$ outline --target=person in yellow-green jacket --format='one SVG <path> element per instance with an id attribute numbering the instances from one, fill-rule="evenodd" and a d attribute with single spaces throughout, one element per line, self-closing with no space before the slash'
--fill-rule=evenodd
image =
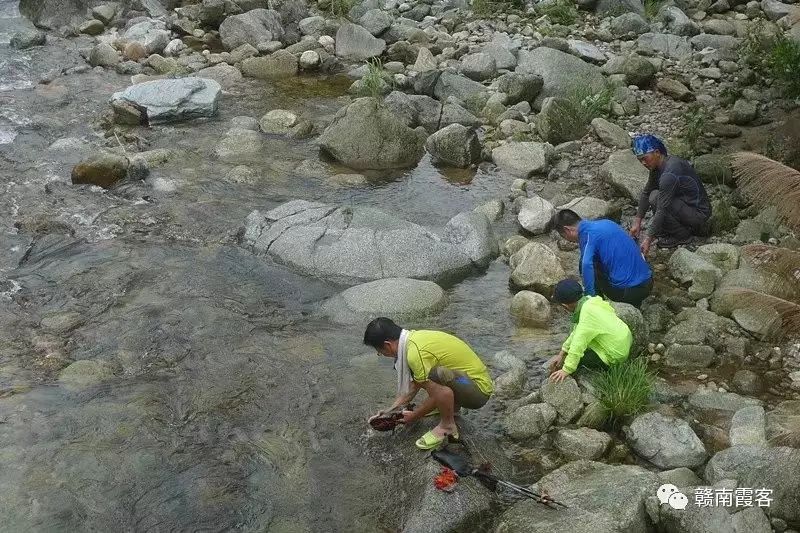
<path id="1" fill-rule="evenodd" d="M 402 328 L 386 317 L 378 317 L 366 326 L 363 343 L 375 348 L 379 355 L 394 358 L 397 377 L 397 392 L 394 402 L 388 409 L 380 411 L 370 419 L 406 406 L 422 388 L 428 393 L 424 402 L 413 410 L 402 410 L 402 423 L 407 424 L 422 418 L 438 409 L 440 419 L 438 424 L 416 441 L 416 446 L 423 450 L 438 448 L 451 438 L 459 440 L 459 433 L 453 416 L 457 408 L 479 409 L 488 401 L 493 391 L 493 383 L 486 366 L 466 342 L 445 332 L 432 330 L 409 330 Z"/>
<path id="2" fill-rule="evenodd" d="M 626 323 L 621 320 L 610 303 L 599 296 L 585 296 L 582 286 L 576 280 L 566 279 L 559 282 L 555 288 L 552 301 L 561 305 L 572 313 L 572 321 L 574 325 L 570 334 L 563 344 L 560 353 L 549 361 L 550 380 L 560 382 L 573 373 L 580 366 L 595 369 L 603 369 L 627 360 L 633 340 L 631 332 Z"/>

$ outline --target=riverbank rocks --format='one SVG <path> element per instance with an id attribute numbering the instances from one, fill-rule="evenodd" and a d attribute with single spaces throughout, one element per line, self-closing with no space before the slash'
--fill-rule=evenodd
<path id="1" fill-rule="evenodd" d="M 531 326 L 544 326 L 549 322 L 551 314 L 551 308 L 549 300 L 539 293 L 524 290 L 516 293 L 512 299 L 511 306 L 511 313 L 520 324 Z"/>
<path id="2" fill-rule="evenodd" d="M 475 212 L 461 213 L 452 218 L 439 233 L 373 208 L 341 207 L 294 199 L 264 214 L 255 211 L 248 215 L 242 240 L 244 245 L 259 255 L 269 254 L 289 266 L 309 275 L 341 283 L 357 283 L 379 279 L 399 277 L 438 281 L 459 280 L 477 268 L 484 268 L 497 253 L 497 246 L 489 220 L 483 215 Z"/>
<path id="3" fill-rule="evenodd" d="M 521 198 L 518 203 L 519 211 L 517 218 L 520 225 L 527 231 L 535 235 L 546 233 L 553 215 L 555 214 L 555 210 L 552 204 L 548 201 L 538 196 L 534 196 L 527 198 Z"/>
<path id="4" fill-rule="evenodd" d="M 224 89 L 230 89 L 240 82 L 243 78 L 241 71 L 234 66 L 223 63 L 221 64 L 199 70 L 196 74 L 197 77 L 214 80 Z"/>
<path id="5" fill-rule="evenodd" d="M 737 410 L 733 416 L 729 433 L 730 441 L 731 446 L 744 445 L 767 446 L 766 433 L 765 412 L 763 407 L 759 406 L 750 406 Z"/>
<path id="6" fill-rule="evenodd" d="M 549 96 L 563 96 L 582 90 L 598 93 L 605 88 L 605 80 L 599 67 L 590 64 L 573 55 L 551 48 L 539 47 L 532 50 L 520 50 L 516 72 L 522 74 L 532 74 L 540 76 L 543 81 L 542 89 L 538 97 L 542 99 Z"/>
<path id="7" fill-rule="evenodd" d="M 93 47 L 89 56 L 89 64 L 93 66 L 111 67 L 117 65 L 120 61 L 119 55 L 116 49 L 108 43 L 102 42 Z"/>
<path id="8" fill-rule="evenodd" d="M 691 90 L 679 81 L 671 78 L 663 78 L 657 82 L 656 87 L 658 90 L 676 101 L 687 102 L 695 98 Z"/>
<path id="9" fill-rule="evenodd" d="M 678 60 L 688 58 L 691 54 L 692 50 L 691 45 L 686 38 L 668 34 L 648 33 L 640 35 L 636 43 L 637 50 L 644 55 L 658 55 Z"/>
<path id="10" fill-rule="evenodd" d="M 563 456 L 571 460 L 577 460 L 581 459 L 590 460 L 594 460 L 603 456 L 611 444 L 611 437 L 606 433 L 585 427 L 574 429 L 560 429 L 556 434 L 553 442 L 554 446 L 559 452 Z"/>
<path id="11" fill-rule="evenodd" d="M 335 53 L 337 56 L 350 61 L 362 61 L 379 56 L 383 53 L 386 48 L 386 42 L 382 39 L 374 37 L 366 28 L 356 24 L 346 22 L 340 25 L 335 38 Z"/>
<path id="12" fill-rule="evenodd" d="M 626 432 L 627 442 L 637 454 L 663 470 L 681 467 L 694 468 L 703 464 L 708 457 L 707 453 L 703 444 L 685 420 L 665 416 L 657 412 L 651 412 L 639 416 L 635 419 Z"/>
<path id="13" fill-rule="evenodd" d="M 428 136 L 425 147 L 430 154 L 433 163 L 460 168 L 466 168 L 480 161 L 481 155 L 481 145 L 475 130 L 459 124 L 452 124 Z"/>
<path id="14" fill-rule="evenodd" d="M 600 168 L 599 175 L 601 179 L 607 183 L 618 193 L 634 202 L 638 201 L 639 196 L 645 185 L 649 176 L 649 172 L 638 160 L 633 154 L 631 149 L 615 151 L 610 155 L 608 159 Z"/>
<path id="15" fill-rule="evenodd" d="M 510 280 L 513 286 L 520 289 L 530 289 L 549 297 L 555 285 L 565 277 L 565 273 L 556 254 L 548 247 L 540 243 L 532 242 L 524 246 L 510 257 L 509 264 L 512 270 Z"/>
<path id="16" fill-rule="evenodd" d="M 573 211 L 583 219 L 597 219 L 609 217 L 615 218 L 611 205 L 607 201 L 592 197 L 583 196 L 575 198 L 566 204 L 557 207 L 556 210 L 560 210 L 569 209 Z M 618 212 L 615 214 L 618 216 Z"/>
<path id="17" fill-rule="evenodd" d="M 497 68 L 495 59 L 488 54 L 477 52 L 479 53 L 469 54 L 461 58 L 460 72 L 470 79 L 477 81 L 481 81 L 493 78 L 497 75 Z"/>
<path id="18" fill-rule="evenodd" d="M 475 99 L 488 98 L 488 87 L 476 81 L 470 79 L 462 75 L 445 71 L 438 75 L 433 90 L 433 96 L 442 102 L 446 102 L 451 97 L 463 102 L 473 101 Z M 482 103 L 479 109 L 483 107 Z M 472 107 L 468 106 L 471 111 Z"/>
<path id="19" fill-rule="evenodd" d="M 259 79 L 277 79 L 295 76 L 298 73 L 299 65 L 297 57 L 293 54 L 285 50 L 279 50 L 267 56 L 251 57 L 241 62 L 241 71 L 244 76 Z"/>
<path id="20" fill-rule="evenodd" d="M 109 152 L 104 152 L 94 155 L 78 163 L 73 169 L 71 175 L 71 180 L 73 184 L 83 184 L 96 185 L 104 188 L 108 188 L 127 177 L 130 164 L 129 158 Z"/>
<path id="21" fill-rule="evenodd" d="M 553 153 L 553 148 L 549 143 L 527 142 L 509 142 L 492 150 L 492 160 L 501 169 L 515 177 L 526 179 L 534 175 L 545 175 L 549 168 L 549 163 Z"/>
<path id="22" fill-rule="evenodd" d="M 506 95 L 506 105 L 514 105 L 520 102 L 533 102 L 540 92 L 543 85 L 543 80 L 540 75 L 511 72 L 499 77 L 492 85 L 498 90 Z"/>
<path id="23" fill-rule="evenodd" d="M 122 40 L 129 44 L 134 42 L 142 45 L 148 54 L 160 54 L 170 41 L 171 35 L 163 21 L 152 19 L 146 19 L 131 26 L 122 36 Z"/>
<path id="24" fill-rule="evenodd" d="M 216 81 L 202 78 L 190 77 L 186 78 L 154 80 L 131 86 L 124 90 L 113 94 L 110 101 L 115 113 L 115 121 L 126 123 L 132 123 L 159 124 L 213 116 L 217 113 L 221 87 Z"/>
<path id="25" fill-rule="evenodd" d="M 377 316 L 390 316 L 397 320 L 417 320 L 441 311 L 446 304 L 446 295 L 441 287 L 430 281 L 402 278 L 388 278 L 357 285 L 347 289 L 322 304 L 321 312 L 337 323 L 361 323 Z"/>
<path id="26" fill-rule="evenodd" d="M 513 439 L 518 440 L 532 439 L 537 438 L 546 433 L 556 418 L 556 410 L 550 405 L 546 403 L 538 403 L 520 407 L 507 416 L 504 423 L 506 433 Z"/>
<path id="27" fill-rule="evenodd" d="M 621 149 L 630 148 L 632 139 L 630 135 L 623 129 L 619 126 L 605 119 L 599 117 L 591 120 L 591 126 L 594 132 L 603 144 L 611 148 Z"/>
<path id="28" fill-rule="evenodd" d="M 745 407 L 756 406 L 761 406 L 763 402 L 757 399 L 741 396 L 735 393 L 714 391 L 705 389 L 700 389 L 689 396 L 688 403 L 690 407 L 699 411 L 712 412 L 716 412 L 731 416 L 737 411 Z"/>
<path id="29" fill-rule="evenodd" d="M 715 363 L 717 359 L 715 350 L 711 346 L 697 345 L 689 345 L 673 344 L 668 347 L 663 360 L 665 365 L 678 368 L 705 368 L 710 366 Z"/>
<path id="30" fill-rule="evenodd" d="M 715 483 L 721 480 L 732 479 L 738 481 L 739 487 L 767 488 L 772 490 L 769 510 L 771 518 L 779 518 L 791 523 L 800 522 L 800 449 L 785 447 L 766 448 L 762 446 L 734 446 L 718 453 L 707 463 L 705 470 L 705 478 L 710 483 Z"/>
<path id="31" fill-rule="evenodd" d="M 570 422 L 577 418 L 583 407 L 583 402 L 581 392 L 574 378 L 568 376 L 564 381 L 557 383 L 547 380 L 542 385 L 540 390 L 543 401 L 553 406 L 556 410 L 558 414 L 559 423 L 565 424 Z"/>
<path id="32" fill-rule="evenodd" d="M 697 300 L 711 295 L 722 276 L 722 271 L 699 255 L 684 248 L 678 248 L 670 258 L 668 264 L 672 277 L 683 284 L 690 284 L 688 291 L 690 297 Z"/>
<path id="33" fill-rule="evenodd" d="M 551 533 L 555 531 L 568 531 L 574 533 L 640 533 L 648 530 L 648 521 L 644 504 L 645 499 L 654 494 L 660 483 L 655 474 L 635 465 L 608 465 L 594 461 L 579 460 L 567 464 L 543 477 L 532 488 L 570 507 L 567 513 L 561 508 L 551 508 L 529 500 L 520 501 L 502 515 L 496 530 L 505 533 Z"/>
<path id="34" fill-rule="evenodd" d="M 256 48 L 260 44 L 272 41 L 282 41 L 284 37 L 283 23 L 278 12 L 268 9 L 253 9 L 242 14 L 229 16 L 222 22 L 219 28 L 220 38 L 225 49 L 231 51 L 244 44 L 248 44 Z"/>
<path id="35" fill-rule="evenodd" d="M 766 415 L 766 435 L 770 443 L 779 445 L 800 446 L 800 435 L 797 431 L 797 428 L 800 423 L 800 400 L 785 400 L 777 405 L 770 411 Z"/>
<path id="36" fill-rule="evenodd" d="M 375 98 L 367 97 L 358 99 L 348 106 L 340 110 L 318 140 L 321 149 L 333 158 L 354 169 L 375 169 L 406 168 L 416 165 L 422 157 L 426 138 L 421 132 L 410 128 L 396 115 Z"/>
<path id="37" fill-rule="evenodd" d="M 737 269 L 739 265 L 740 255 L 739 248 L 734 245 L 727 243 L 711 243 L 699 247 L 695 250 L 696 255 L 718 268 L 721 272 L 726 272 Z"/>

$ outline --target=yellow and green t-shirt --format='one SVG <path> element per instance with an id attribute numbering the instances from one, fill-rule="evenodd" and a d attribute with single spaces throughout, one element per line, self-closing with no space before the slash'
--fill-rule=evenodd
<path id="1" fill-rule="evenodd" d="M 425 382 L 432 368 L 436 366 L 441 366 L 454 370 L 464 372 L 477 386 L 481 391 L 488 396 L 493 392 L 493 384 L 487 368 L 467 343 L 456 337 L 445 332 L 430 330 L 411 330 L 408 336 L 407 343 L 407 362 L 415 382 Z"/>

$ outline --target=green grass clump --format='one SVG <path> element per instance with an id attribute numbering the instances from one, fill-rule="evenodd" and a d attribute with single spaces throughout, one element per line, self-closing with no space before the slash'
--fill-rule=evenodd
<path id="1" fill-rule="evenodd" d="M 540 16 L 546 15 L 552 23 L 567 26 L 574 24 L 578 19 L 578 13 L 574 3 L 570 0 L 554 0 L 556 1 L 546 3 L 536 8 L 537 12 Z"/>
<path id="2" fill-rule="evenodd" d="M 710 117 L 706 108 L 696 105 L 690 108 L 685 114 L 684 125 L 682 129 L 681 136 L 691 154 L 696 154 L 700 148 L 700 141 L 703 137 Z"/>
<path id="3" fill-rule="evenodd" d="M 568 93 L 566 97 L 577 111 L 577 116 L 573 118 L 582 124 L 587 125 L 595 118 L 609 116 L 614 90 L 610 86 L 596 92 L 586 86 L 581 86 Z"/>
<path id="4" fill-rule="evenodd" d="M 800 98 L 800 44 L 781 33 L 770 33 L 762 21 L 757 21 L 751 24 L 742 41 L 739 48 L 740 55 L 744 60 L 762 80 L 774 80 L 786 98 Z"/>
<path id="5" fill-rule="evenodd" d="M 334 17 L 346 17 L 350 10 L 352 9 L 356 2 L 356 0 L 329 0 L 328 12 Z"/>
<path id="6" fill-rule="evenodd" d="M 651 21 L 656 19 L 662 6 L 663 6 L 666 0 L 644 0 L 644 9 L 646 18 Z"/>
<path id="7" fill-rule="evenodd" d="M 374 58 L 367 62 L 367 72 L 363 77 L 361 81 L 363 90 L 366 94 L 375 98 L 380 98 L 383 94 L 387 84 L 384 78 L 384 71 L 381 60 L 378 58 Z"/>
<path id="8" fill-rule="evenodd" d="M 593 377 L 592 382 L 599 407 L 604 415 L 607 422 L 617 426 L 639 413 L 648 405 L 652 388 L 653 374 L 647 367 L 647 361 L 645 357 L 638 357 L 620 364 L 612 366 L 608 370 L 597 372 Z"/>

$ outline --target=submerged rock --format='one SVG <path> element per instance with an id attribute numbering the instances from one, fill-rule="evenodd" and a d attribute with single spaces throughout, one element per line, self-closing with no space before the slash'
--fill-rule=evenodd
<path id="1" fill-rule="evenodd" d="M 102 153 L 94 155 L 80 162 L 72 169 L 71 180 L 73 184 L 85 184 L 96 185 L 104 188 L 108 188 L 127 177 L 129 167 L 130 163 L 127 157 L 108 152 L 102 152 Z"/>
<path id="2" fill-rule="evenodd" d="M 377 316 L 390 316 L 397 320 L 417 320 L 440 311 L 446 305 L 446 295 L 442 288 L 430 281 L 402 278 L 388 278 L 373 281 L 352 287 L 326 301 L 321 308 L 322 313 L 336 322 L 343 323 L 358 323 L 366 321 Z"/>

